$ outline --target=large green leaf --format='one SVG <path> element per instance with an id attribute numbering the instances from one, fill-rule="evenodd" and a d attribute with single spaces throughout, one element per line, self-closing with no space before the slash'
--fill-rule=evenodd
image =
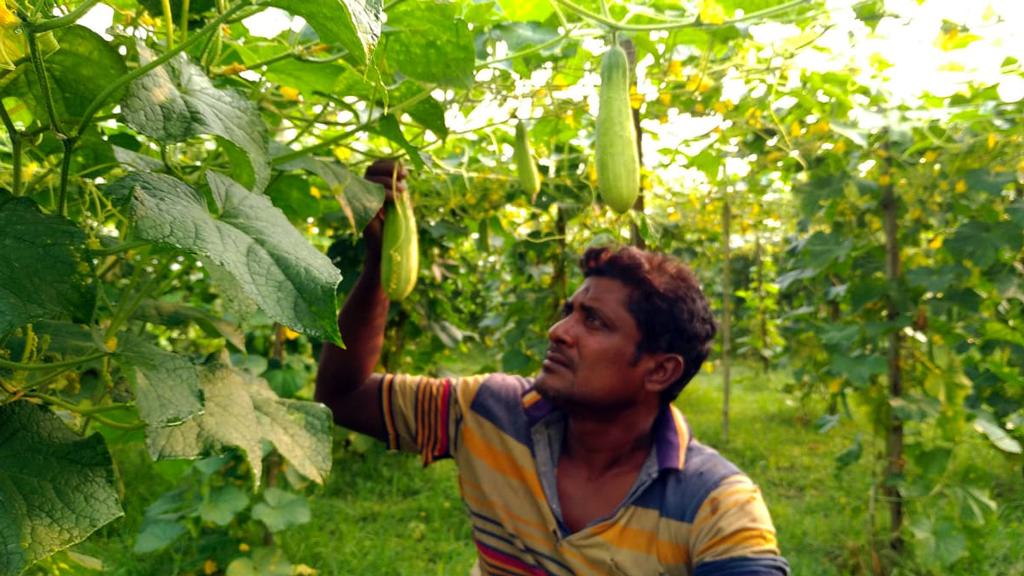
<path id="1" fill-rule="evenodd" d="M 309 522 L 311 518 L 311 514 L 308 501 L 303 495 L 290 492 L 278 488 L 268 487 L 264 495 L 264 501 L 253 506 L 252 517 L 264 523 L 271 532 L 278 532 L 295 525 L 299 525 Z"/>
<path id="2" fill-rule="evenodd" d="M 254 472 L 254 481 L 259 484 L 262 471 L 262 442 L 269 442 L 303 475 L 321 484 L 331 469 L 330 435 L 331 419 L 329 409 L 318 403 L 282 399 L 276 396 L 265 381 L 242 370 L 223 364 L 215 364 L 201 370 L 201 384 L 205 397 L 205 412 L 179 426 L 150 428 L 146 438 L 149 451 L 154 458 L 195 458 L 233 446 L 245 452 Z"/>
<path id="3" fill-rule="evenodd" d="M 0 190 L 0 336 L 25 323 L 49 317 L 78 314 L 87 316 L 93 308 L 94 292 L 86 283 L 87 259 L 84 254 L 85 234 L 70 221 L 61 217 L 42 214 L 34 202 L 25 198 L 13 198 Z"/>
<path id="4" fill-rule="evenodd" d="M 161 349 L 138 337 L 122 334 L 119 346 L 119 360 L 134 388 L 135 400 L 141 418 L 151 425 L 166 425 L 180 423 L 198 414 L 203 409 L 196 366 L 187 358 Z"/>
<path id="5" fill-rule="evenodd" d="M 447 87 L 468 88 L 474 82 L 475 49 L 473 35 L 465 21 L 458 17 L 456 4 L 447 2 L 408 2 L 398 6 L 389 16 L 388 24 L 392 31 L 388 33 L 385 52 L 388 65 L 406 76 L 420 81 Z"/>
<path id="6" fill-rule="evenodd" d="M 23 401 L 0 406 L 0 576 L 12 576 L 20 573 L 26 566 L 57 551 L 82 541 L 97 529 L 123 515 L 118 499 L 111 459 L 103 440 L 98 434 L 83 439 L 66 427 L 58 417 L 44 408 Z"/>
<path id="7" fill-rule="evenodd" d="M 221 212 L 217 217 L 210 213 L 202 196 L 181 181 L 166 175 L 140 172 L 130 174 L 113 184 L 110 189 L 111 195 L 127 198 L 130 216 L 135 220 L 135 232 L 141 238 L 178 247 L 211 261 L 229 274 L 248 297 L 255 301 L 272 319 L 301 331 L 339 343 L 340 339 L 337 326 L 335 289 L 340 280 L 339 272 L 324 255 L 314 249 L 267 197 L 249 192 L 231 180 L 217 173 L 208 173 L 210 185 L 221 206 Z"/>
<path id="8" fill-rule="evenodd" d="M 331 44 L 341 44 L 360 63 L 364 63 L 372 53 L 380 37 L 384 11 L 381 0 L 271 0 L 270 4 L 302 17 L 317 33 L 323 42 Z"/>
<path id="9" fill-rule="evenodd" d="M 386 193 L 381 185 L 369 182 L 353 173 L 336 161 L 307 157 L 282 164 L 281 169 L 292 170 L 305 170 L 313 173 L 323 179 L 337 199 L 355 234 L 361 232 L 383 205 Z"/>
<path id="10" fill-rule="evenodd" d="M 180 55 L 133 82 L 122 105 L 123 116 L 130 126 L 142 133 L 163 142 L 179 142 L 195 136 L 212 135 L 223 137 L 246 152 L 255 177 L 255 189 L 260 192 L 269 180 L 270 170 L 266 128 L 253 102 L 232 90 L 222 90 L 215 87 L 198 66 L 191 63 L 185 55 Z M 145 64 L 155 59 L 155 55 L 149 48 L 139 43 L 140 63 Z"/>
<path id="11" fill-rule="evenodd" d="M 242 490 L 232 485 L 227 485 L 211 492 L 207 498 L 199 507 L 199 515 L 205 521 L 221 526 L 228 526 L 236 515 L 247 507 L 249 503 L 249 496 Z"/>
<path id="12" fill-rule="evenodd" d="M 128 72 L 123 57 L 117 52 L 116 48 L 94 32 L 82 26 L 75 25 L 53 31 L 53 33 L 61 48 L 45 59 L 45 67 L 55 113 L 63 128 L 68 129 L 73 128 L 69 123 L 81 118 L 92 101 L 119 77 Z M 35 71 L 26 63 L 27 69 L 21 72 L 16 80 L 8 87 L 11 94 L 24 97 L 36 118 L 48 119 L 45 101 Z M 115 99 L 121 96 L 117 94 L 111 98 Z"/>

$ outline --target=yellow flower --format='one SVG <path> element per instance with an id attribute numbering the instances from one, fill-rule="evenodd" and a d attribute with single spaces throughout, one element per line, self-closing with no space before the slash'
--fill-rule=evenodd
<path id="1" fill-rule="evenodd" d="M 659 101 L 665 106 L 669 106 L 672 101 L 672 95 L 667 92 L 661 92 L 659 95 Z"/>
<path id="2" fill-rule="evenodd" d="M 891 185 L 891 176 L 888 174 L 881 174 L 878 179 L 878 184 L 883 187 Z"/>
<path id="3" fill-rule="evenodd" d="M 300 93 L 298 89 L 292 87 L 286 86 L 280 86 L 280 92 L 283 98 L 288 101 L 298 101 L 300 98 Z"/>
<path id="4" fill-rule="evenodd" d="M 310 186 L 310 195 L 315 198 L 320 199 L 321 199 L 321 192 L 319 188 L 315 186 Z"/>
<path id="5" fill-rule="evenodd" d="M 830 130 L 830 123 L 826 120 L 820 120 L 808 128 L 808 134 L 813 136 L 818 135 L 827 134 Z"/>
<path id="6" fill-rule="evenodd" d="M 803 132 L 801 124 L 797 121 L 794 120 L 790 126 L 789 132 L 791 137 L 799 137 Z"/>
<path id="7" fill-rule="evenodd" d="M 994 132 L 988 134 L 987 139 L 987 147 L 990 151 L 994 149 L 998 143 L 998 135 Z"/>
<path id="8" fill-rule="evenodd" d="M 933 249 L 937 249 L 941 248 L 944 242 L 944 238 L 940 235 L 936 235 L 928 244 L 929 248 Z"/>
<path id="9" fill-rule="evenodd" d="M 682 70 L 682 61 L 676 60 L 671 60 L 669 63 L 668 73 L 669 77 L 676 78 L 680 78 Z"/>
<path id="10" fill-rule="evenodd" d="M 937 151 L 933 150 L 929 150 L 924 154 L 924 158 L 925 162 L 930 164 L 935 162 L 939 155 Z"/>
<path id="11" fill-rule="evenodd" d="M 207 559 L 203 565 L 203 573 L 208 576 L 215 574 L 218 570 L 218 566 L 216 562 L 212 559 Z"/>
<path id="12" fill-rule="evenodd" d="M 295 340 L 301 335 L 295 331 L 288 327 L 284 327 L 283 334 L 285 339 L 289 341 Z"/>
<path id="13" fill-rule="evenodd" d="M 961 179 L 956 182 L 954 189 L 955 193 L 963 193 L 967 191 L 967 182 L 963 179 Z"/>
<path id="14" fill-rule="evenodd" d="M 632 109 L 639 109 L 643 103 L 644 99 L 643 95 L 639 94 L 635 86 L 630 86 L 629 96 Z"/>
<path id="15" fill-rule="evenodd" d="M 699 13 L 700 21 L 705 24 L 722 24 L 725 20 L 725 9 L 715 0 L 704 0 Z"/>
<path id="16" fill-rule="evenodd" d="M 239 551 L 245 553 L 250 551 L 250 547 L 247 543 L 243 542 L 241 543 L 240 543 L 238 547 Z"/>
<path id="17" fill-rule="evenodd" d="M 840 154 L 844 153 L 847 149 L 847 146 L 845 140 L 840 140 L 833 146 L 833 151 Z"/>
<path id="18" fill-rule="evenodd" d="M 22 21 L 11 11 L 7 7 L 6 2 L 0 0 L 0 25 L 5 26 L 10 26 L 18 24 Z"/>

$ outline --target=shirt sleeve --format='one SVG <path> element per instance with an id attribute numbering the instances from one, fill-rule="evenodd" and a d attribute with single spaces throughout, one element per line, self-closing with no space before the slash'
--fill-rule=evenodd
<path id="1" fill-rule="evenodd" d="M 739 474 L 725 479 L 703 502 L 694 520 L 690 550 L 694 553 L 695 576 L 762 575 L 782 576 L 790 574 L 788 563 L 780 555 L 774 527 L 759 488 L 745 475 Z"/>
<path id="2" fill-rule="evenodd" d="M 386 440 L 389 449 L 419 453 L 425 467 L 436 460 L 454 456 L 457 450 L 463 407 L 468 405 L 487 375 L 456 378 L 435 378 L 423 376 L 384 374 L 380 385 L 382 417 L 385 424 Z"/>

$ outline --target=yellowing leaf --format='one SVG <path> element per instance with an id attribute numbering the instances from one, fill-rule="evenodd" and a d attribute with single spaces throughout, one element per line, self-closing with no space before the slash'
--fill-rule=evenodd
<path id="1" fill-rule="evenodd" d="M 235 75 L 241 72 L 248 70 L 247 66 L 241 63 L 232 63 L 220 69 L 218 73 L 222 75 Z"/>
<path id="2" fill-rule="evenodd" d="M 715 0 L 704 0 L 699 13 L 700 22 L 707 24 L 722 24 L 725 20 L 725 9 Z"/>

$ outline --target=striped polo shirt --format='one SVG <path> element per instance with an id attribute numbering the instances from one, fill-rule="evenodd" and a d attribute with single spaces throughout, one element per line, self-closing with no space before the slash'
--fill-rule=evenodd
<path id="1" fill-rule="evenodd" d="M 681 413 L 673 406 L 664 407 L 655 421 L 653 447 L 628 495 L 613 513 L 571 534 L 562 521 L 555 474 L 565 428 L 565 415 L 532 389 L 532 379 L 502 374 L 450 379 L 387 374 L 382 380 L 381 403 L 389 448 L 420 453 L 425 466 L 440 458 L 452 458 L 457 462 L 461 494 L 471 521 L 479 561 L 473 571 L 496 575 L 596 575 L 629 576 L 652 575 L 788 575 L 789 565 L 779 554 L 774 528 L 759 490 L 746 475 L 712 449 L 694 440 Z"/>

